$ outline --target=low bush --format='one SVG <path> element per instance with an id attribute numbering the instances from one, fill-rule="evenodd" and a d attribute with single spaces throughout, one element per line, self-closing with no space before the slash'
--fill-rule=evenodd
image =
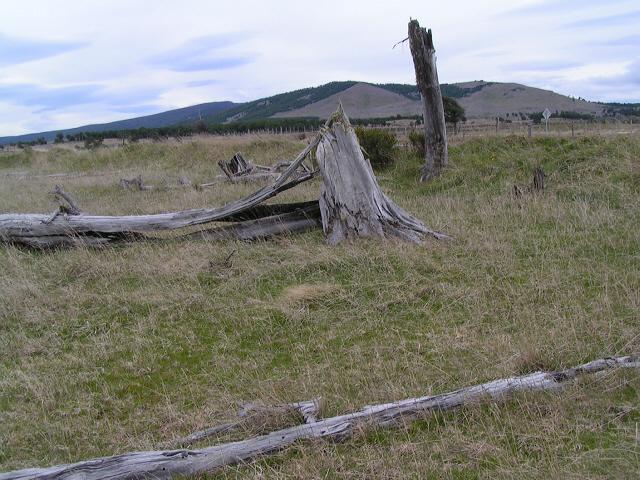
<path id="1" fill-rule="evenodd" d="M 361 147 L 363 148 L 373 168 L 378 168 L 391 165 L 394 161 L 394 151 L 397 141 L 395 135 L 388 131 L 380 129 L 376 129 L 357 127 L 356 134 Z"/>
<path id="2" fill-rule="evenodd" d="M 102 146 L 103 144 L 103 138 L 99 136 L 90 136 L 84 139 L 84 147 L 89 150 L 93 150 L 98 148 Z"/>
<path id="3" fill-rule="evenodd" d="M 420 158 L 424 158 L 425 154 L 425 138 L 424 133 L 416 130 L 412 130 L 409 134 L 408 137 L 411 147 L 414 153 Z"/>

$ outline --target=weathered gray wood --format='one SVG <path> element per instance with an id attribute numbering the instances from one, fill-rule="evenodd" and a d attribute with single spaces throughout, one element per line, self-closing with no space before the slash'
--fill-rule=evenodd
<path id="1" fill-rule="evenodd" d="M 318 200 L 313 200 L 311 201 L 289 203 L 265 204 L 260 204 L 241 212 L 225 216 L 223 219 L 216 221 L 237 222 L 251 220 L 302 211 L 309 208 L 318 210 Z"/>
<path id="2" fill-rule="evenodd" d="M 532 189 L 537 192 L 544 191 L 544 184 L 545 174 L 541 167 L 536 167 L 534 170 L 534 174 L 533 178 Z"/>
<path id="3" fill-rule="evenodd" d="M 125 216 L 60 215 L 51 221 L 50 216 L 42 214 L 0 214 L 0 243 L 9 243 L 40 248 L 60 246 L 61 244 L 99 246 L 105 245 L 127 238 L 135 237 L 136 233 L 166 230 L 170 230 L 213 222 L 247 210 L 286 190 L 312 178 L 316 172 L 311 172 L 299 175 L 294 180 L 289 180 L 304 159 L 318 143 L 320 139 L 318 135 L 278 177 L 273 183 L 262 188 L 242 199 L 230 203 L 218 208 L 198 209 L 147 215 Z"/>
<path id="4" fill-rule="evenodd" d="M 127 189 L 132 189 L 142 191 L 152 190 L 154 186 L 145 185 L 140 174 L 138 176 L 130 179 L 121 178 L 119 182 L 120 187 Z"/>
<path id="5" fill-rule="evenodd" d="M 238 152 L 228 161 L 220 160 L 218 164 L 223 172 L 223 176 L 216 178 L 222 180 L 234 183 L 247 183 L 277 178 L 279 174 L 291 165 L 291 162 L 286 161 L 282 161 L 271 167 L 254 164 L 246 159 Z M 310 173 L 311 171 L 303 161 L 300 165 L 304 173 Z M 200 185 L 200 187 L 208 187 L 216 185 L 218 182 L 209 182 Z"/>
<path id="6" fill-rule="evenodd" d="M 74 215 L 80 215 L 82 212 L 80 208 L 77 204 L 72 196 L 63 189 L 60 185 L 56 185 L 52 192 L 55 196 L 60 198 L 67 202 L 68 206 L 65 210 L 67 214 Z"/>
<path id="7" fill-rule="evenodd" d="M 175 440 L 172 444 L 177 447 L 186 447 L 202 440 L 240 429 L 248 428 L 256 424 L 263 424 L 271 417 L 281 417 L 296 412 L 302 417 L 305 423 L 312 423 L 317 421 L 320 405 L 320 398 L 308 401 L 292 403 L 278 406 L 263 406 L 252 404 L 247 405 L 238 413 L 239 419 L 233 422 L 226 423 L 207 428 L 193 433 L 187 436 Z"/>
<path id="8" fill-rule="evenodd" d="M 331 244 L 336 244 L 344 240 L 361 237 L 396 237 L 415 242 L 420 242 L 424 236 L 429 235 L 441 239 L 447 236 L 429 229 L 418 220 L 399 207 L 381 191 L 369 162 L 365 160 L 354 130 L 340 104 L 338 109 L 330 118 L 321 132 L 321 139 L 316 152 L 319 169 L 323 178 L 323 184 L 320 196 L 320 205 L 323 227 L 327 240 Z"/>
<path id="9" fill-rule="evenodd" d="M 443 102 L 437 72 L 435 50 L 432 37 L 432 31 L 421 28 L 417 20 L 410 20 L 408 27 L 410 48 L 415 69 L 417 86 L 422 96 L 425 137 L 425 163 L 421 176 L 421 181 L 426 181 L 439 174 L 442 169 L 447 166 L 448 156 L 447 137 Z"/>
<path id="10" fill-rule="evenodd" d="M 239 222 L 215 228 L 207 229 L 181 236 L 179 239 L 193 239 L 213 241 L 228 240 L 235 240 L 250 241 L 270 238 L 277 235 L 300 233 L 318 228 L 322 226 L 319 206 L 316 204 L 296 211 Z"/>
<path id="11" fill-rule="evenodd" d="M 317 146 L 317 156 L 324 179 L 319 203 L 323 228 L 329 243 L 334 244 L 348 238 L 365 237 L 395 237 L 418 242 L 426 235 L 444 239 L 448 236 L 429 229 L 394 203 L 380 190 L 370 165 L 364 158 L 354 131 L 341 106 L 321 131 L 299 155 L 273 182 L 248 196 L 219 208 L 190 210 L 149 215 L 121 216 L 70 215 L 65 212 L 49 217 L 38 214 L 0 214 L 0 243 L 9 243 L 39 248 L 82 245 L 101 246 L 142 238 L 143 233 L 165 230 L 170 230 L 229 219 L 254 208 L 268 199 L 311 178 L 317 173 L 304 166 L 304 159 Z M 285 217 L 273 218 L 196 233 L 185 236 L 212 239 L 232 238 L 249 239 L 262 238 L 280 233 L 307 230 L 316 226 L 317 218 L 308 212 L 301 216 L 299 212 Z M 237 164 L 249 164 L 236 158 Z M 303 172 L 296 171 L 302 166 Z"/>
<path id="12" fill-rule="evenodd" d="M 235 176 L 239 176 L 248 174 L 252 172 L 254 168 L 254 165 L 246 160 L 244 158 L 241 153 L 238 152 L 232 157 L 230 161 L 221 160 L 217 163 L 226 176 L 231 179 Z"/>
<path id="13" fill-rule="evenodd" d="M 111 479 L 167 479 L 180 475 L 195 475 L 217 470 L 224 466 L 246 462 L 260 456 L 277 452 L 300 440 L 325 438 L 342 441 L 361 428 L 369 426 L 390 427 L 433 412 L 456 409 L 485 400 L 500 402 L 516 392 L 558 390 L 581 375 L 592 374 L 615 368 L 640 368 L 640 355 L 621 357 L 599 359 L 576 367 L 554 372 L 537 372 L 520 376 L 501 379 L 439 395 L 414 398 L 390 403 L 367 406 L 357 412 L 338 416 L 280 430 L 261 436 L 194 450 L 144 451 L 94 459 L 67 465 L 19 470 L 0 474 L 0 480 L 47 479 L 82 479 L 86 480 Z"/>

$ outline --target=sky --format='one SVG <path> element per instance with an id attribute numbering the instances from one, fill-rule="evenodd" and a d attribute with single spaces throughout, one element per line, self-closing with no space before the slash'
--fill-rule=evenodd
<path id="1" fill-rule="evenodd" d="M 416 83 L 408 43 L 395 44 L 406 37 L 408 20 L 414 18 L 433 31 L 440 82 L 445 83 L 479 80 L 521 83 L 595 101 L 640 102 L 640 0 L 459 0 L 448 2 L 429 0 L 390 1 L 330 0 L 313 1 L 123 0 L 0 0 L 0 136 L 69 128 L 92 123 L 102 123 L 212 101 L 246 101 L 337 80 L 355 80 L 376 83 Z"/>

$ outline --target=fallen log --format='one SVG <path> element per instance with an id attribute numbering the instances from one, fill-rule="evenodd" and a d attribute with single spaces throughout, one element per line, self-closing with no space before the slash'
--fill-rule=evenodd
<path id="1" fill-rule="evenodd" d="M 417 242 L 430 235 L 438 239 L 450 238 L 444 234 L 430 229 L 398 206 L 381 191 L 370 164 L 365 159 L 354 131 L 341 106 L 330 118 L 320 132 L 288 167 L 280 163 L 275 169 L 285 168 L 274 181 L 246 197 L 217 208 L 196 209 L 158 214 L 121 216 L 100 216 L 61 211 L 52 216 L 40 214 L 0 214 L 0 243 L 14 244 L 43 249 L 47 248 L 83 245 L 88 246 L 101 246 L 146 238 L 144 233 L 170 230 L 228 220 L 238 214 L 250 210 L 281 192 L 313 178 L 317 172 L 309 170 L 304 163 L 305 158 L 317 147 L 317 159 L 323 182 L 319 203 L 323 229 L 328 243 L 334 244 L 347 239 L 363 237 L 397 238 Z M 280 222 L 269 227 L 268 220 L 220 229 L 209 233 L 210 238 L 262 238 L 278 232 L 304 230 L 315 226 L 315 218 L 294 216 L 274 219 Z M 237 167 L 246 171 L 247 162 L 236 159 Z M 232 176 L 241 180 L 248 175 Z M 203 239 L 207 234 L 195 234 Z M 143 185 L 139 176 L 137 184 Z"/>
<path id="2" fill-rule="evenodd" d="M 228 161 L 220 160 L 218 164 L 224 175 L 217 177 L 217 180 L 235 183 L 247 183 L 277 178 L 280 173 L 288 168 L 292 162 L 282 161 L 272 166 L 266 166 L 255 164 L 245 159 L 242 154 L 238 152 Z M 300 165 L 303 174 L 312 172 L 303 161 Z M 219 182 L 209 182 L 198 185 L 202 188 L 204 188 L 216 185 Z"/>
<path id="3" fill-rule="evenodd" d="M 262 188 L 242 199 L 230 203 L 218 208 L 196 209 L 166 213 L 130 216 L 59 215 L 52 220 L 50 216 L 42 214 L 0 214 L 0 243 L 14 244 L 40 248 L 83 245 L 92 246 L 102 246 L 134 238 L 140 233 L 175 229 L 219 221 L 250 209 L 276 195 L 314 177 L 316 172 L 309 172 L 289 180 L 299 166 L 320 141 L 320 137 L 316 136 L 291 164 L 277 178 L 273 183 Z"/>
<path id="4" fill-rule="evenodd" d="M 270 167 L 254 164 L 244 158 L 239 151 L 229 161 L 219 160 L 218 165 L 224 174 L 224 179 L 233 183 L 242 182 L 251 182 L 268 178 L 275 178 L 280 173 L 290 167 L 292 162 L 285 161 L 279 162 Z M 303 173 L 310 173 L 311 171 L 303 161 L 299 165 Z M 203 183 L 200 187 L 208 187 L 215 183 Z"/>
<path id="5" fill-rule="evenodd" d="M 272 432 L 268 434 L 200 449 L 185 449 L 158 451 L 141 451 L 45 468 L 31 468 L 0 474 L 0 480 L 47 479 L 61 479 L 82 478 L 86 480 L 143 478 L 168 479 L 175 476 L 196 475 L 217 470 L 224 466 L 237 464 L 279 451 L 300 440 L 322 438 L 336 440 L 344 440 L 362 428 L 371 426 L 388 427 L 400 424 L 415 418 L 423 417 L 430 413 L 456 409 L 483 401 L 499 402 L 518 392 L 533 391 L 556 391 L 582 375 L 593 374 L 616 368 L 640 368 L 640 355 L 599 359 L 582 365 L 564 370 L 549 372 L 539 372 L 513 377 L 500 379 L 438 395 L 415 398 L 389 403 L 366 406 L 357 412 L 329 418 Z"/>

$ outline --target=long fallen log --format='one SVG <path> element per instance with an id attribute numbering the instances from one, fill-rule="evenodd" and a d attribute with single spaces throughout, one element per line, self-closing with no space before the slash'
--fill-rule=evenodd
<path id="1" fill-rule="evenodd" d="M 212 241 L 234 240 L 247 241 L 262 240 L 285 234 L 300 233 L 322 227 L 320 209 L 317 201 L 286 204 L 258 205 L 250 209 L 215 220 L 236 223 L 198 231 L 171 238 L 178 240 L 186 239 Z M 76 246 L 82 245 L 95 247 L 113 244 L 115 242 L 138 241 L 143 240 L 152 241 L 158 239 L 138 233 L 122 234 L 115 233 L 108 236 L 73 236 L 65 235 L 42 237 L 32 237 L 29 246 L 36 248 L 46 248 Z M 50 218 L 50 220 L 62 214 L 57 210 Z"/>
<path id="2" fill-rule="evenodd" d="M 485 400 L 501 401 L 515 392 L 557 390 L 582 375 L 593 374 L 615 368 L 640 368 L 640 355 L 600 359 L 569 369 L 551 372 L 537 372 L 520 376 L 500 379 L 443 394 L 409 399 L 390 403 L 366 406 L 359 411 L 280 430 L 261 436 L 199 449 L 183 449 L 163 451 L 143 451 L 93 459 L 77 463 L 50 467 L 19 470 L 0 474 L 0 480 L 37 479 L 61 479 L 82 478 L 87 480 L 144 478 L 165 479 L 180 475 L 195 475 L 216 470 L 224 466 L 246 462 L 259 456 L 277 452 L 300 440 L 325 438 L 336 440 L 345 439 L 361 428 L 367 426 L 389 427 L 434 412 L 456 409 Z"/>
<path id="3" fill-rule="evenodd" d="M 170 230 L 218 221 L 249 209 L 286 190 L 312 178 L 316 172 L 305 173 L 292 180 L 288 180 L 320 140 L 320 136 L 316 136 L 310 143 L 273 183 L 262 188 L 242 199 L 230 203 L 218 208 L 198 209 L 147 215 L 123 216 L 69 215 L 60 215 L 52 219 L 50 215 L 40 214 L 0 214 L 0 243 L 16 244 L 40 248 L 82 244 L 93 246 L 100 246 L 129 239 L 139 233 L 164 230 Z"/>

